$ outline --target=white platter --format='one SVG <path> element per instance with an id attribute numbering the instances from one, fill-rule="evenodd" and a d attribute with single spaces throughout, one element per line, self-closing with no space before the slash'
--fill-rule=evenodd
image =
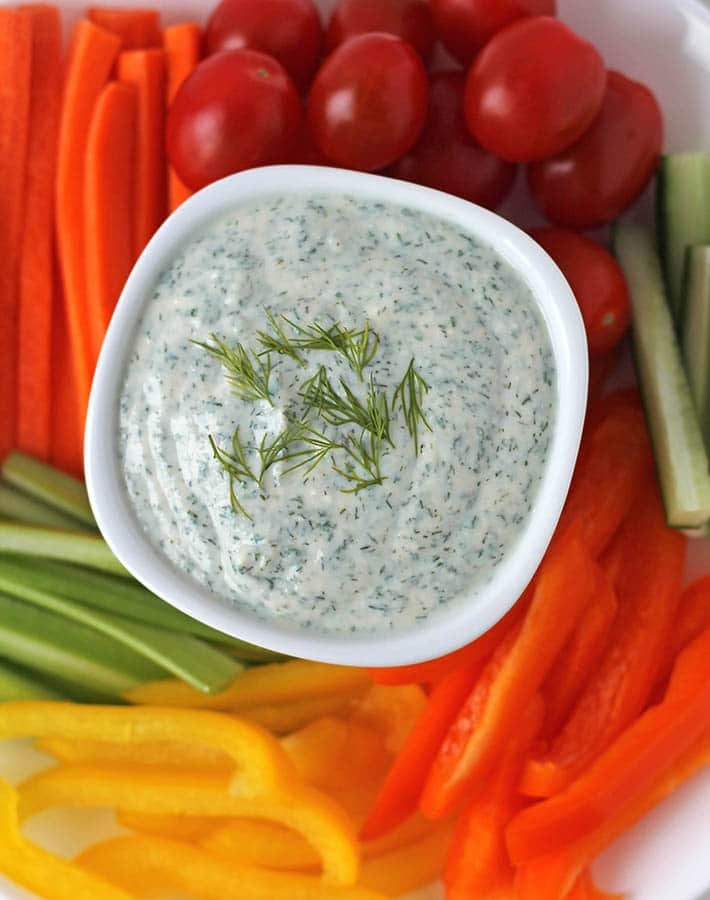
<path id="1" fill-rule="evenodd" d="M 666 120 L 666 150 L 710 149 L 710 7 L 699 0 L 557 0 L 561 17 L 598 46 L 609 66 L 645 82 L 657 93 Z M 706 772 L 692 780 L 640 822 L 598 860 L 593 869 L 601 887 L 622 892 L 631 900 L 710 900 L 710 772 Z M 71 854 L 115 830 L 108 813 L 52 811 L 31 822 L 28 834 L 56 853 Z M 49 760 L 25 742 L 0 742 L 0 774 L 17 783 Z M 166 23 L 184 20 L 212 7 L 212 0 L 154 0 L 143 4 L 130 0 L 107 0 L 107 6 L 156 6 L 164 9 Z M 691 543 L 689 575 L 710 571 L 710 541 Z M 33 896 L 0 879 L 0 899 L 19 900 Z M 62 0 L 68 23 L 89 4 L 75 0 Z M 442 895 L 437 887 L 411 895 L 411 900 L 436 900 Z M 524 203 L 521 190 L 502 210 L 519 211 Z M 321 6 L 328 12 L 336 0 L 321 0 Z M 0 0 L 0 6 L 13 4 Z"/>

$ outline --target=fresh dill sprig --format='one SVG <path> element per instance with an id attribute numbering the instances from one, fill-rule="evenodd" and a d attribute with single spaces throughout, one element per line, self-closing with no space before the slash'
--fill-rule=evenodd
<path id="1" fill-rule="evenodd" d="M 371 432 L 362 432 L 358 440 L 351 435 L 342 446 L 350 459 L 342 468 L 333 463 L 332 469 L 354 486 L 341 489 L 343 493 L 357 493 L 371 486 L 382 485 L 385 479 L 381 474 L 382 440 Z"/>
<path id="2" fill-rule="evenodd" d="M 329 424 L 339 427 L 353 424 L 374 435 L 380 440 L 385 439 L 391 444 L 390 431 L 390 409 L 386 394 L 377 390 L 372 375 L 369 381 L 366 399 L 364 403 L 359 399 L 341 377 L 340 382 L 341 393 L 335 389 L 328 376 L 325 367 L 321 366 L 316 373 L 302 385 L 300 392 L 307 410 L 315 409 L 320 417 Z"/>
<path id="3" fill-rule="evenodd" d="M 214 343 L 210 344 L 198 341 L 192 342 L 206 351 L 215 359 L 221 363 L 226 373 L 226 379 L 236 396 L 246 401 L 253 402 L 264 400 L 273 406 L 269 384 L 272 366 L 270 356 L 263 360 L 256 354 L 250 352 L 240 343 L 230 346 L 213 334 L 212 339 Z"/>
<path id="4" fill-rule="evenodd" d="M 230 453 L 218 446 L 212 435 L 208 435 L 215 459 L 220 463 L 229 476 L 229 493 L 231 506 L 234 511 L 242 514 L 251 520 L 252 518 L 238 499 L 235 486 L 237 482 L 244 483 L 250 481 L 259 482 L 247 462 L 245 449 L 239 435 L 239 428 L 237 427 L 234 432 L 232 439 L 232 452 Z"/>
<path id="5" fill-rule="evenodd" d="M 418 427 L 421 422 L 431 433 L 432 429 L 423 411 L 422 406 L 425 394 L 430 390 L 428 385 L 414 367 L 414 358 L 412 358 L 402 380 L 394 392 L 392 403 L 393 410 L 399 400 L 407 428 L 414 444 L 415 455 L 419 455 L 419 438 Z"/>
<path id="6" fill-rule="evenodd" d="M 260 330 L 256 332 L 258 341 L 264 349 L 259 354 L 259 356 L 267 355 L 273 352 L 293 358 L 297 362 L 303 367 L 306 367 L 306 362 L 300 354 L 296 345 L 285 333 L 279 322 L 268 309 L 264 311 L 273 332 L 273 334 Z"/>

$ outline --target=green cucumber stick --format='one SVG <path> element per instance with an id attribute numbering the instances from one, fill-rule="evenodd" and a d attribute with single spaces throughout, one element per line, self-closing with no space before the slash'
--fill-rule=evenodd
<path id="1" fill-rule="evenodd" d="M 83 526 L 75 519 L 62 512 L 7 484 L 0 482 L 0 517 L 20 523 L 46 527 L 73 530 L 79 530 Z"/>
<path id="2" fill-rule="evenodd" d="M 80 480 L 66 474 L 45 463 L 19 451 L 13 451 L 6 459 L 2 466 L 1 474 L 7 482 L 31 495 L 37 499 L 73 517 L 96 530 L 96 523 L 92 513 L 84 483 Z"/>
<path id="3" fill-rule="evenodd" d="M 120 698 L 122 694 L 142 683 L 164 677 L 164 670 L 131 649 L 86 626 L 16 599 L 0 594 L 0 657 L 44 674 L 52 685 L 56 680 L 63 685 L 75 685 L 90 694 L 99 694 L 107 698 Z"/>
<path id="4" fill-rule="evenodd" d="M 92 628 L 154 662 L 167 672 L 187 682 L 198 690 L 209 693 L 218 691 L 230 683 L 242 668 L 240 664 L 225 653 L 195 637 L 144 624 L 115 614 L 89 607 L 57 595 L 53 589 L 52 576 L 45 573 L 28 571 L 26 566 L 8 557 L 0 557 L 0 591 Z"/>
<path id="5" fill-rule="evenodd" d="M 46 557 L 62 560 L 128 577 L 131 576 L 112 553 L 105 541 L 98 535 L 81 532 L 71 532 L 29 525 L 22 525 L 2 522 L 0 526 L 0 553 L 12 553 L 28 556 Z"/>

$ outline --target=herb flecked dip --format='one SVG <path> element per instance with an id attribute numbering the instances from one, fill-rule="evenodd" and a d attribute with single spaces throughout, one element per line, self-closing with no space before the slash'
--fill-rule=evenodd
<path id="1" fill-rule="evenodd" d="M 147 536 L 180 569 L 228 603 L 260 617 L 322 632 L 378 632 L 411 628 L 448 604 L 471 601 L 520 534 L 535 501 L 546 464 L 556 405 L 555 373 L 549 336 L 528 286 L 494 249 L 452 224 L 419 211 L 343 196 L 304 197 L 296 195 L 245 203 L 192 239 L 161 275 L 134 337 L 120 397 L 120 461 L 132 507 Z M 237 505 L 230 501 L 230 474 L 213 452 L 231 454 L 236 431 L 248 468 L 258 475 L 260 455 L 293 421 L 308 415 L 319 435 L 349 447 L 364 433 L 353 424 L 332 425 L 303 403 L 304 385 L 320 371 L 341 394 L 345 387 L 364 400 L 369 389 L 386 398 L 390 439 L 379 442 L 380 482 L 364 487 L 346 477 L 354 470 L 345 451 L 329 453 L 311 471 L 278 453 L 261 480 L 232 478 Z M 271 333 L 269 315 L 291 337 L 299 326 L 369 331 L 374 354 L 360 377 L 343 354 L 315 349 L 293 356 L 264 352 L 257 333 Z M 269 366 L 269 401 L 236 396 L 219 359 L 206 348 L 218 340 L 230 348 L 241 342 L 255 368 Z M 395 393 L 411 361 L 420 380 L 422 413 L 415 443 Z M 296 454 L 306 446 L 296 442 L 287 449 Z"/>

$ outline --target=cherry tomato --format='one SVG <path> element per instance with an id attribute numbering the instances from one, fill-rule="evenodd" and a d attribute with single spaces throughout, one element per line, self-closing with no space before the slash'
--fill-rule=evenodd
<path id="1" fill-rule="evenodd" d="M 456 72 L 443 72 L 433 75 L 430 82 L 429 105 L 426 123 L 421 135 L 414 147 L 388 170 L 387 174 L 397 178 L 418 183 L 454 194 L 472 202 L 491 208 L 498 206 L 508 193 L 513 183 L 516 167 L 490 154 L 478 145 L 468 133 L 463 114 L 464 74 Z"/>
<path id="2" fill-rule="evenodd" d="M 436 31 L 448 50 L 464 65 L 468 65 L 477 53 L 490 39 L 495 33 L 519 18 L 537 15 L 554 15 L 556 11 L 556 0 L 431 0 L 431 7 Z"/>
<path id="3" fill-rule="evenodd" d="M 520 20 L 492 38 L 473 63 L 467 79 L 465 101 L 466 122 L 473 136 L 489 151 L 511 161 L 528 161 L 544 159 L 570 147 L 588 129 L 601 107 L 606 81 L 606 72 L 602 58 L 591 44 L 579 37 L 564 24 L 550 17 L 538 17 Z"/>
<path id="4" fill-rule="evenodd" d="M 409 42 L 426 62 L 430 58 L 434 42 L 434 30 L 428 0 L 340 0 L 331 17 L 326 35 L 326 48 L 331 51 L 348 39 L 356 35 L 373 32 L 382 32 L 396 35 Z"/>
<path id="5" fill-rule="evenodd" d="M 308 115 L 312 134 L 316 144 L 328 159 L 344 167 L 373 171 L 389 165 L 410 149 L 419 135 L 426 117 L 428 86 L 426 72 L 420 58 L 408 43 L 392 35 L 374 33 L 354 37 L 336 49 L 326 60 L 315 77 L 308 100 Z"/>
<path id="6" fill-rule="evenodd" d="M 595 355 L 605 353 L 617 345 L 628 329 L 630 321 L 630 305 L 628 289 L 623 272 L 614 258 L 603 246 L 588 237 L 561 228 L 539 228 L 531 230 L 530 234 L 554 260 L 567 280 L 577 300 L 584 321 L 590 353 Z"/>
<path id="7" fill-rule="evenodd" d="M 273 56 L 286 68 L 301 89 L 305 90 L 318 64 L 321 52 L 323 32 L 318 11 L 312 0 L 223 0 L 214 10 L 206 26 L 205 41 L 208 54 L 212 54 L 225 50 L 248 48 L 258 50 Z"/>
<path id="8" fill-rule="evenodd" d="M 168 156 L 179 177 L 189 188 L 198 189 L 222 177 L 247 168 L 274 163 L 287 158 L 298 134 L 302 117 L 300 98 L 294 84 L 280 63 L 265 54 L 250 50 L 234 50 L 220 53 L 203 61 L 181 86 L 169 110 L 166 133 Z"/>
<path id="9" fill-rule="evenodd" d="M 650 180 L 657 166 L 662 145 L 663 126 L 661 112 L 655 97 L 645 86 L 611 70 L 608 74 L 606 93 L 600 113 L 590 129 L 575 145 L 546 161 L 532 164 L 528 170 L 528 181 L 532 196 L 543 213 L 553 223 L 575 229 L 586 229 L 606 224 L 615 218 L 635 200 Z"/>

